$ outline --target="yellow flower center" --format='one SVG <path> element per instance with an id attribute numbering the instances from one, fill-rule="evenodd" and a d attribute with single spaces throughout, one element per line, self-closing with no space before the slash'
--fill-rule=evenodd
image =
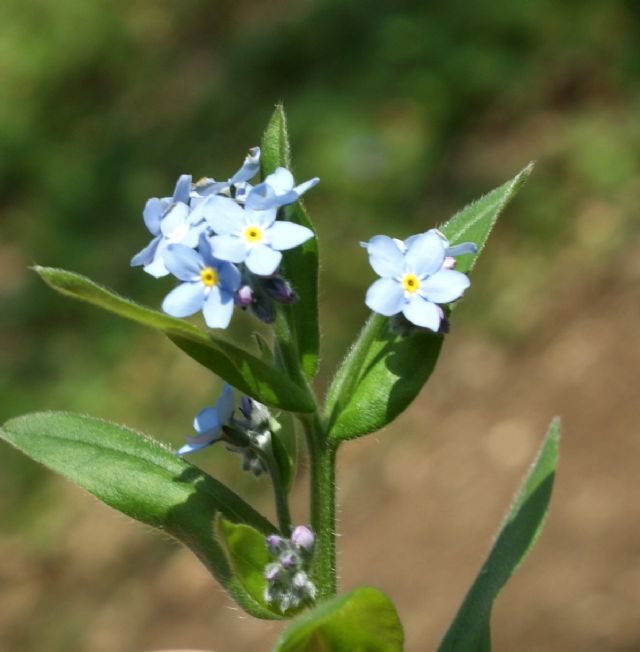
<path id="1" fill-rule="evenodd" d="M 248 226 L 244 231 L 244 237 L 247 242 L 251 243 L 255 243 L 260 242 L 263 238 L 263 232 L 261 228 L 257 226 Z"/>
<path id="2" fill-rule="evenodd" d="M 420 287 L 420 282 L 418 278 L 414 273 L 408 273 L 403 276 L 402 283 L 403 287 L 406 292 L 413 293 L 417 291 Z"/>
<path id="3" fill-rule="evenodd" d="M 216 286 L 218 283 L 218 275 L 216 270 L 209 267 L 205 267 L 201 272 L 201 279 L 204 285 L 210 287 Z"/>

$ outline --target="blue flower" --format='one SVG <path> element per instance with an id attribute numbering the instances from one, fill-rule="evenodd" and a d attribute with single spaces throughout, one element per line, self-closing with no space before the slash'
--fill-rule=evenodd
<path id="1" fill-rule="evenodd" d="M 385 316 L 392 316 L 401 312 L 412 324 L 438 332 L 444 315 L 439 305 L 458 300 L 471 283 L 465 274 L 449 269 L 444 260 L 449 256 L 475 252 L 475 245 L 470 243 L 449 249 L 449 243 L 437 230 L 433 229 L 422 234 L 413 236 L 404 242 L 382 235 L 373 237 L 366 245 L 371 266 L 381 278 L 369 287 L 366 297 L 366 305 L 374 311 Z"/>
<path id="2" fill-rule="evenodd" d="M 191 175 L 181 175 L 176 185 L 173 196 L 169 198 L 152 198 L 147 201 L 143 214 L 144 221 L 148 229 L 154 237 L 147 247 L 134 256 L 131 262 L 132 266 L 143 265 L 146 272 L 156 277 L 167 276 L 169 272 L 164 261 L 164 254 L 168 246 L 175 244 L 183 244 L 188 247 L 196 248 L 200 234 L 207 226 L 201 219 L 199 224 L 195 223 L 189 207 L 192 179 Z"/>
<path id="3" fill-rule="evenodd" d="M 165 263 L 170 272 L 184 282 L 169 293 L 163 301 L 162 308 L 166 313 L 175 317 L 186 317 L 202 310 L 207 325 L 212 328 L 226 328 L 231 320 L 234 304 L 234 294 L 240 285 L 241 279 L 240 273 L 234 265 L 214 257 L 206 237 L 202 235 L 199 242 L 199 252 L 181 244 L 168 246 L 164 255 Z"/>
<path id="4" fill-rule="evenodd" d="M 260 276 L 268 276 L 274 273 L 280 264 L 282 257 L 281 251 L 290 249 L 303 243 L 314 235 L 312 231 L 306 227 L 290 222 L 276 221 L 277 209 L 255 210 L 243 208 L 232 199 L 217 195 L 209 198 L 203 212 L 208 223 L 217 234 L 210 238 L 213 255 L 219 259 L 235 263 L 244 263 L 251 272 Z"/>
<path id="5" fill-rule="evenodd" d="M 283 167 L 278 167 L 275 172 L 267 176 L 263 182 L 248 190 L 244 199 L 245 207 L 254 210 L 264 210 L 276 208 L 295 202 L 308 190 L 318 184 L 319 178 L 315 177 L 295 187 L 293 176 L 289 170 Z"/>
<path id="6" fill-rule="evenodd" d="M 210 445 L 221 439 L 222 427 L 230 421 L 234 410 L 233 390 L 229 385 L 225 385 L 222 394 L 214 407 L 208 407 L 199 412 L 195 418 L 193 426 L 198 435 L 187 437 L 188 443 L 180 448 L 176 454 L 180 456 L 197 451 Z"/>

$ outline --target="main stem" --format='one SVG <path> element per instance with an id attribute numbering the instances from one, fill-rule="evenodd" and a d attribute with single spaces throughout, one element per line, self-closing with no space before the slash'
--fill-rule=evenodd
<path id="1" fill-rule="evenodd" d="M 316 585 L 319 600 L 325 600 L 335 596 L 337 588 L 336 571 L 336 526 L 335 522 L 336 504 L 336 484 L 335 479 L 336 445 L 328 440 L 322 423 L 316 412 L 304 423 L 310 460 L 310 504 L 311 526 L 316 537 L 315 552 L 311 570 L 312 578 Z"/>

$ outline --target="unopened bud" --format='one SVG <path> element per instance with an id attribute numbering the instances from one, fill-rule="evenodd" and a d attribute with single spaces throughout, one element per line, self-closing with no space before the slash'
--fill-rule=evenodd
<path id="1" fill-rule="evenodd" d="M 456 264 L 456 260 L 454 257 L 450 256 L 446 256 L 444 259 L 442 267 L 443 269 L 447 269 L 451 270 L 455 268 Z"/>
<path id="2" fill-rule="evenodd" d="M 235 304 L 243 308 L 249 307 L 253 302 L 253 291 L 249 285 L 243 285 L 237 291 L 234 298 Z"/>
<path id="3" fill-rule="evenodd" d="M 281 303 L 291 303 L 297 301 L 298 297 L 288 282 L 283 278 L 279 276 L 273 276 L 262 280 L 262 284 L 267 294 L 273 299 Z"/>
<path id="4" fill-rule="evenodd" d="M 266 544 L 269 551 L 272 555 L 277 556 L 284 551 L 287 547 L 287 540 L 280 536 L 275 534 L 272 534 L 266 537 Z"/>
<path id="5" fill-rule="evenodd" d="M 312 531 L 305 526 L 299 525 L 294 530 L 291 536 L 291 542 L 295 548 L 304 550 L 306 552 L 311 552 L 313 549 L 315 541 L 315 537 Z"/>

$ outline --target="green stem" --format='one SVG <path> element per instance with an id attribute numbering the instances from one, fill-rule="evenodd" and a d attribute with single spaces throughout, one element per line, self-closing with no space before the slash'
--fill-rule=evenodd
<path id="1" fill-rule="evenodd" d="M 324 427 L 316 413 L 304 422 L 310 459 L 310 501 L 311 527 L 316 537 L 315 552 L 311 570 L 312 579 L 316 585 L 319 600 L 326 600 L 336 595 L 337 588 L 336 571 L 336 526 L 335 522 L 336 498 L 335 468 L 337 445 L 326 438 Z"/>
<path id="2" fill-rule="evenodd" d="M 271 450 L 268 454 L 264 454 L 262 458 L 266 465 L 271 479 L 274 493 L 274 498 L 279 528 L 283 536 L 290 537 L 292 530 L 292 521 L 289 508 L 288 498 L 277 462 Z"/>

